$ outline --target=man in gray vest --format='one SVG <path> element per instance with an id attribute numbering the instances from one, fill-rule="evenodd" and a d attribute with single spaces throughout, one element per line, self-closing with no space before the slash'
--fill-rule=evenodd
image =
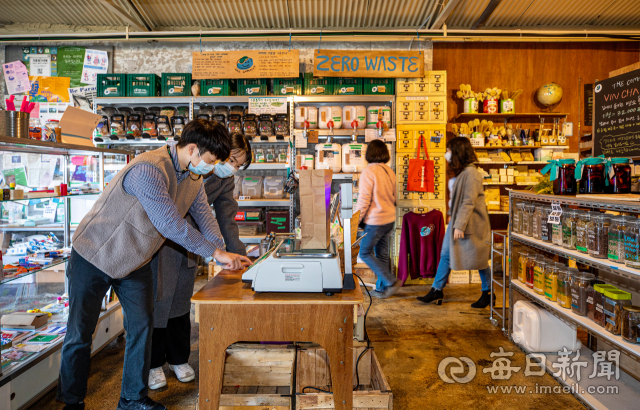
<path id="1" fill-rule="evenodd" d="M 190 251 L 205 257 L 212 256 L 229 269 L 239 269 L 251 262 L 246 257 L 225 252 L 225 246 L 216 220 L 208 204 L 201 176 L 209 173 L 217 160 L 226 160 L 230 153 L 229 135 L 223 124 L 198 118 L 186 125 L 180 141 L 139 155 L 114 177 L 96 203 L 77 228 L 73 238 L 73 248 L 67 272 L 69 287 L 69 310 L 68 327 L 63 346 L 57 399 L 66 403 L 65 410 L 84 409 L 89 371 L 92 337 L 99 318 L 102 301 L 110 286 L 115 290 L 123 309 L 126 343 L 121 394 L 117 410 L 161 410 L 167 408 L 147 397 L 153 323 L 153 288 L 150 261 L 167 238 Z M 188 212 L 200 229 L 193 228 L 184 218 Z"/>

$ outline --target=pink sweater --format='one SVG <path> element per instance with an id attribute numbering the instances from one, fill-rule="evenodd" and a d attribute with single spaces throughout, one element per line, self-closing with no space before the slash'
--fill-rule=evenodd
<path id="1" fill-rule="evenodd" d="M 373 163 L 375 164 L 369 164 L 361 174 L 359 180 L 359 190 L 357 203 L 354 212 L 360 210 L 360 221 L 364 220 L 365 224 L 376 225 L 384 225 L 394 222 L 396 217 L 396 182 L 395 173 L 385 164 Z"/>

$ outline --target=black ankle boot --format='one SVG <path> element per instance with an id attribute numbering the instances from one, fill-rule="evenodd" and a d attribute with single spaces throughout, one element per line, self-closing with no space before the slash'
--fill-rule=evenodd
<path id="1" fill-rule="evenodd" d="M 471 305 L 471 307 L 476 308 L 486 308 L 492 300 L 494 304 L 495 302 L 495 295 L 491 294 L 490 291 L 482 291 L 482 294 L 479 300 Z"/>
<path id="2" fill-rule="evenodd" d="M 443 292 L 432 287 L 430 291 L 427 295 L 421 297 L 417 297 L 417 301 L 418 300 L 424 303 L 430 303 L 434 301 L 435 301 L 437 305 L 441 305 L 443 297 L 444 297 Z"/>

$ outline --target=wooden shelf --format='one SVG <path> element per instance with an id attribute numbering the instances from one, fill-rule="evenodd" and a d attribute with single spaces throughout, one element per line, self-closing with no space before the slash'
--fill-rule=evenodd
<path id="1" fill-rule="evenodd" d="M 545 149 L 549 149 L 562 150 L 569 149 L 569 146 L 563 145 L 555 145 L 553 146 L 504 146 L 496 147 L 488 146 L 478 147 L 474 147 L 475 150 L 497 150 L 501 149 L 508 150 L 525 150 L 538 149 L 542 148 Z"/>
<path id="2" fill-rule="evenodd" d="M 525 119 L 534 118 L 538 119 L 543 118 L 565 118 L 570 114 L 566 113 L 541 113 L 497 113 L 493 114 L 481 113 L 462 113 L 457 115 L 454 119 L 455 120 L 471 118 L 495 118 L 508 120 L 513 119 Z"/>

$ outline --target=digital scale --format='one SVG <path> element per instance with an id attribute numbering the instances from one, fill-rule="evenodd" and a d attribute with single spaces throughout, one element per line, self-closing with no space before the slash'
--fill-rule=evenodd
<path id="1" fill-rule="evenodd" d="M 341 269 L 339 256 L 334 241 L 330 242 L 329 248 L 325 250 L 301 249 L 301 239 L 285 239 L 280 242 L 252 264 L 245 272 L 242 277 L 243 283 L 251 283 L 253 290 L 257 292 L 321 292 L 329 294 L 343 291 L 343 277 Z"/>
<path id="2" fill-rule="evenodd" d="M 242 282 L 251 284 L 253 290 L 257 292 L 308 292 L 323 293 L 330 295 L 355 288 L 351 263 L 345 263 L 345 273 L 343 274 L 340 264 L 340 257 L 334 241 L 331 239 L 328 249 L 302 249 L 300 239 L 290 238 L 279 241 L 276 246 L 270 246 L 276 242 L 276 236 L 273 232 L 266 238 L 267 250 L 263 255 L 247 268 L 242 277 Z M 351 184 L 341 184 L 342 207 L 341 212 L 344 229 L 344 257 L 347 262 L 352 260 L 352 249 L 362 238 L 357 239 L 352 245 L 351 225 L 352 211 L 353 204 Z M 277 234 L 278 235 L 292 235 L 290 234 Z"/>

